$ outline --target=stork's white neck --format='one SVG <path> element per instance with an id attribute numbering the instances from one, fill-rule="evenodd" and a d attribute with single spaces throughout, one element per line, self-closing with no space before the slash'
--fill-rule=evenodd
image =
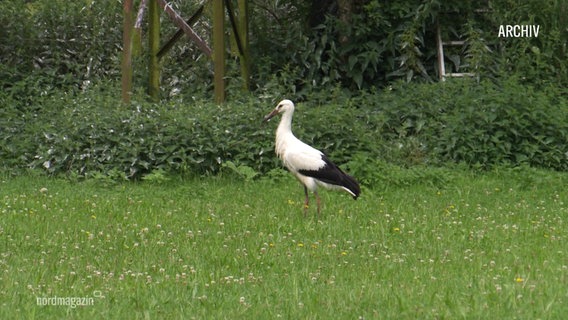
<path id="1" fill-rule="evenodd" d="M 297 139 L 293 134 L 291 128 L 292 118 L 293 114 L 293 110 L 283 113 L 281 120 L 276 131 L 276 142 L 275 147 L 277 155 L 282 158 L 285 151 L 289 143 Z"/>
<path id="2" fill-rule="evenodd" d="M 282 114 L 282 117 L 277 129 L 277 136 L 280 134 L 290 133 L 292 132 L 291 127 L 293 112 L 293 110 L 289 111 Z"/>

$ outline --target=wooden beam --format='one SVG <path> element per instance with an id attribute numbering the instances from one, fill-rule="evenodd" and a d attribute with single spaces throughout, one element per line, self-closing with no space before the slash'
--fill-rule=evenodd
<path id="1" fill-rule="evenodd" d="M 164 44 L 158 53 L 158 58 L 162 58 L 184 34 L 184 30 L 182 28 L 178 28 L 180 29 L 167 41 L 165 45 Z M 186 22 L 187 25 L 191 27 L 201 16 L 205 7 L 202 4 L 198 9 Z"/>
<path id="2" fill-rule="evenodd" d="M 157 2 L 153 0 L 151 0 L 149 4 L 149 48 L 150 52 L 149 63 L 149 74 L 148 93 L 151 98 L 155 101 L 159 100 L 160 87 L 159 89 L 160 70 L 159 61 L 157 55 L 159 50 L 160 34 L 160 13 Z"/>
<path id="3" fill-rule="evenodd" d="M 123 12 L 124 16 L 123 21 L 123 42 L 122 73 L 122 102 L 129 105 L 132 92 L 132 17 L 132 11 L 133 5 L 132 0 L 124 0 L 123 7 Z"/>
<path id="4" fill-rule="evenodd" d="M 180 15 L 176 13 L 174 9 L 164 0 L 156 0 L 158 4 L 169 17 L 178 28 L 180 28 L 194 41 L 195 41 L 200 50 L 205 53 L 209 57 L 211 57 L 211 50 L 205 41 L 202 40 Z M 213 0 L 214 4 L 218 1 L 223 1 L 221 0 Z"/>
<path id="5" fill-rule="evenodd" d="M 225 72 L 225 50 L 224 27 L 224 5 L 223 0 L 213 0 L 213 53 L 214 75 L 214 91 L 215 101 L 222 104 L 225 100 L 225 84 L 224 80 Z"/>

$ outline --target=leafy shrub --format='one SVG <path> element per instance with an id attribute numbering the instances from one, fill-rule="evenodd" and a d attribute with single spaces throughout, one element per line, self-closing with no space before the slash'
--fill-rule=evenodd
<path id="1" fill-rule="evenodd" d="M 23 167 L 40 168 L 52 174 L 67 173 L 80 176 L 90 176 L 104 174 L 116 176 L 117 172 L 122 172 L 128 178 L 140 178 L 156 170 L 195 174 L 216 173 L 225 168 L 245 177 L 254 178 L 257 172 L 267 172 L 281 166 L 273 151 L 276 123 L 263 124 L 262 119 L 275 105 L 276 101 L 260 101 L 249 95 L 226 105 L 216 105 L 210 102 L 178 100 L 174 102 L 157 104 L 142 101 L 134 102 L 131 107 L 120 105 L 117 90 L 109 90 L 112 84 L 103 86 L 99 86 L 81 94 L 61 94 L 36 99 L 36 106 L 24 112 L 15 108 L 1 110 L 5 116 L 0 121 L 2 133 L 0 156 L 11 167 Z M 313 105 L 298 103 L 294 129 L 299 137 L 328 152 L 339 164 L 347 162 L 352 153 L 365 151 L 376 154 L 382 145 L 378 128 L 381 121 L 374 112 L 361 116 L 356 106 Z M 373 143 L 365 143 L 367 138 Z"/>
<path id="2" fill-rule="evenodd" d="M 479 79 L 521 74 L 528 83 L 539 84 L 561 83 L 566 84 L 568 80 L 566 68 L 568 33 L 565 27 L 568 7 L 563 1 L 551 1 L 546 3 L 536 0 L 526 0 L 522 5 L 506 0 L 491 1 L 490 10 L 482 13 L 476 9 L 488 9 L 485 2 L 432 0 L 426 1 L 407 0 L 394 3 L 376 0 L 354 1 L 347 22 L 336 5 L 326 2 L 314 2 L 311 8 L 296 1 L 271 2 L 276 8 L 274 15 L 259 15 L 261 19 L 252 18 L 251 24 L 263 26 L 254 33 L 252 51 L 261 66 L 255 73 L 263 85 L 274 74 L 286 72 L 297 93 L 309 87 L 321 88 L 330 84 L 340 83 L 344 87 L 354 91 L 363 88 L 382 87 L 397 79 L 409 81 L 419 79 L 429 81 L 438 78 L 436 36 L 437 24 L 441 26 L 442 39 L 466 41 L 463 47 L 446 47 L 446 71 L 451 72 L 474 72 Z M 499 26 L 505 24 L 540 25 L 542 31 L 539 37 L 509 38 L 498 38 Z M 324 11 L 313 11 L 317 6 Z M 308 21 L 304 25 L 297 21 Z"/>
<path id="3" fill-rule="evenodd" d="M 37 95 L 51 93 L 54 87 L 66 90 L 85 89 L 92 83 L 104 78 L 118 76 L 120 71 L 118 58 L 121 52 L 122 26 L 122 2 L 109 0 L 97 1 L 64 1 L 60 0 L 38 1 L 7 0 L 1 2 L 0 21 L 3 26 L 0 36 L 3 40 L 0 44 L 0 87 L 14 96 L 26 100 Z"/>
<path id="4" fill-rule="evenodd" d="M 536 86 L 552 84 L 563 86 L 568 85 L 568 67 L 566 63 L 568 56 L 568 34 L 567 23 L 568 3 L 564 1 L 550 1 L 545 4 L 541 1 L 535 0 L 528 0 L 518 4 L 506 0 L 492 1 L 493 14 L 492 15 L 493 25 L 509 24 L 518 25 L 540 25 L 540 34 L 536 37 L 506 38 L 506 41 L 500 41 L 500 47 L 502 52 L 498 66 L 500 73 L 521 75 L 525 82 Z"/>
<path id="5" fill-rule="evenodd" d="M 257 86 L 257 94 L 270 89 L 276 78 L 282 78 L 287 92 L 304 99 L 316 91 L 338 84 L 351 91 L 388 86 L 392 80 L 435 79 L 437 74 L 435 30 L 437 21 L 442 24 L 443 38 L 466 40 L 464 50 L 452 55 L 447 47 L 448 69 L 475 72 L 480 78 L 495 77 L 513 74 L 522 75 L 527 83 L 542 86 L 556 83 L 565 86 L 568 82 L 568 71 L 566 66 L 568 33 L 565 27 L 568 7 L 565 1 L 526 0 L 521 4 L 508 0 L 491 0 L 491 10 L 483 14 L 476 13 L 475 8 L 483 5 L 473 1 L 406 0 L 393 3 L 377 0 L 351 1 L 352 9 L 347 20 L 341 16 L 335 1 L 268 1 L 251 1 L 250 6 L 250 45 L 253 87 Z M 123 15 L 121 1 L 2 0 L 0 12 L 0 40 L 0 87 L 27 107 L 30 97 L 49 94 L 56 90 L 83 90 L 99 80 L 115 79 L 119 76 Z M 202 95 L 210 92 L 212 87 L 211 61 L 190 41 L 179 41 L 162 60 L 162 89 L 170 95 Z M 497 28 L 503 24 L 540 24 L 542 32 L 535 38 L 498 39 Z M 167 2 L 186 17 L 194 12 L 200 2 L 175 0 Z M 210 10 L 205 10 L 205 14 L 193 27 L 208 42 L 211 24 Z M 228 63 L 227 78 L 238 81 L 238 63 Z M 166 40 L 177 27 L 163 18 L 162 29 Z M 142 54 L 134 59 L 137 66 L 144 66 L 146 43 L 141 42 Z M 135 67 L 135 84 L 142 83 L 146 77 L 142 68 Z"/>
<path id="6" fill-rule="evenodd" d="M 272 147 L 272 139 L 267 134 L 266 127 L 261 126 L 262 115 L 273 106 L 260 111 L 258 106 L 237 104 L 221 106 L 202 102 L 153 104 L 146 102 L 136 102 L 130 107 L 119 104 L 119 95 L 105 87 L 100 87 L 80 95 L 70 95 L 62 94 L 37 100 L 42 107 L 29 114 L 23 113 L 18 117 L 11 115 L 0 120 L 3 131 L 0 157 L 10 160 L 11 165 L 22 167 L 42 168 L 51 173 L 71 173 L 82 176 L 89 176 L 98 173 L 109 174 L 117 170 L 124 173 L 129 178 L 139 178 L 155 170 L 164 170 L 168 172 L 188 172 L 198 174 L 218 171 L 224 162 L 230 160 L 237 164 L 248 164 L 259 172 L 274 168 L 276 160 L 265 155 Z"/>
<path id="7" fill-rule="evenodd" d="M 385 161 L 364 153 L 359 153 L 354 155 L 348 165 L 349 173 L 358 178 L 361 183 L 365 185 L 372 186 L 375 191 L 384 191 L 390 187 L 405 187 L 413 185 L 423 185 L 436 187 L 440 189 L 445 188 L 452 179 L 451 170 L 438 167 L 426 167 L 422 165 L 418 165 L 407 168 L 391 163 Z"/>
<path id="8" fill-rule="evenodd" d="M 25 156 L 34 152 L 34 149 L 37 145 L 36 141 L 26 132 L 36 125 L 35 115 L 32 113 L 24 113 L 18 109 L 16 101 L 5 93 L 0 93 L 0 124 L 0 157 L 2 164 L 5 168 L 14 168 L 22 166 L 26 161 Z"/>
<path id="9" fill-rule="evenodd" d="M 527 165 L 564 170 L 568 169 L 567 155 L 568 127 L 568 114 L 566 102 L 559 104 L 546 93 L 540 92 L 530 86 L 522 86 L 508 82 L 501 88 L 488 87 L 487 83 L 475 89 L 476 99 L 470 95 L 466 101 L 463 96 L 455 99 L 461 110 L 452 114 L 446 122 L 447 127 L 438 137 L 436 152 L 444 159 L 488 166 L 498 164 Z"/>
<path id="10" fill-rule="evenodd" d="M 515 165 L 526 164 L 532 166 L 564 170 L 568 169 L 568 102 L 559 90 L 552 87 L 537 89 L 527 85 L 522 85 L 515 79 L 504 81 L 499 85 L 485 81 L 479 84 L 463 79 L 436 85 L 395 86 L 394 93 L 390 93 L 384 98 L 390 106 L 384 110 L 387 120 L 385 134 L 390 136 L 391 140 L 399 138 L 407 144 L 410 138 L 415 138 L 426 157 L 424 161 L 463 162 L 472 165 L 487 167 L 500 164 Z"/>
<path id="11" fill-rule="evenodd" d="M 516 166 L 523 165 L 561 170 L 568 170 L 568 103 L 561 89 L 550 88 L 538 90 L 512 80 L 499 84 L 462 79 L 434 84 L 397 84 L 380 92 L 370 92 L 351 97 L 340 90 L 325 93 L 297 105 L 293 128 L 299 138 L 325 152 L 338 164 L 355 173 L 364 183 L 375 184 L 388 178 L 384 173 L 393 169 L 388 166 L 441 165 L 447 163 L 461 163 L 485 169 L 501 165 Z M 134 179 L 156 172 L 199 174 L 216 173 L 223 169 L 249 180 L 281 166 L 273 151 L 275 123 L 261 124 L 262 117 L 269 112 L 281 97 L 235 96 L 233 102 L 221 105 L 195 100 L 179 100 L 157 104 L 141 101 L 134 102 L 131 107 L 120 105 L 118 94 L 111 83 L 79 94 L 61 94 L 38 98 L 34 107 L 24 111 L 11 106 L 11 96 L 0 95 L 7 107 L 0 110 L 0 156 L 5 166 L 41 168 L 52 174 L 67 173 L 79 176 L 109 175 Z M 411 176 L 403 181 L 413 181 Z"/>

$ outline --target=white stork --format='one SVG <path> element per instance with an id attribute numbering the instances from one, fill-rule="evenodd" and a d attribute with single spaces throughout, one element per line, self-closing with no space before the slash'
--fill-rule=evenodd
<path id="1" fill-rule="evenodd" d="M 328 158 L 324 153 L 308 145 L 296 138 L 292 132 L 291 127 L 292 119 L 295 107 L 293 102 L 289 100 L 282 100 L 271 113 L 264 117 L 264 122 L 268 121 L 277 114 L 282 114 L 281 120 L 276 131 L 275 151 L 278 156 L 291 173 L 304 185 L 305 196 L 304 209 L 304 215 L 306 215 L 309 202 L 309 197 L 308 190 L 312 191 L 315 195 L 317 203 L 317 213 L 320 214 L 320 209 L 321 201 L 317 191 L 317 186 L 320 185 L 330 189 L 338 189 L 346 191 L 356 200 L 361 191 L 358 182 L 352 177 L 346 174 L 332 162 Z"/>

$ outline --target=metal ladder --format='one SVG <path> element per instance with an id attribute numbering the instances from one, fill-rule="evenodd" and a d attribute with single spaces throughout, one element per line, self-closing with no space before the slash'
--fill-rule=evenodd
<path id="1" fill-rule="evenodd" d="M 464 46 L 466 41 L 443 41 L 441 35 L 441 31 L 440 24 L 438 21 L 437 26 L 436 39 L 437 45 L 438 67 L 439 73 L 439 77 L 441 81 L 445 81 L 447 77 L 473 77 L 476 75 L 473 73 L 446 73 L 445 67 L 444 46 Z"/>
<path id="2" fill-rule="evenodd" d="M 445 81 L 449 77 L 474 77 L 476 73 L 464 72 L 450 73 L 446 73 L 445 66 L 444 46 L 459 46 L 463 47 L 466 43 L 465 41 L 442 41 L 440 22 L 438 18 L 436 25 L 436 34 L 437 50 L 439 77 L 441 81 Z M 488 1 L 483 1 L 483 8 L 474 9 L 475 13 L 480 13 L 482 14 L 491 11 L 490 6 L 491 8 L 490 0 L 486 0 Z"/>

